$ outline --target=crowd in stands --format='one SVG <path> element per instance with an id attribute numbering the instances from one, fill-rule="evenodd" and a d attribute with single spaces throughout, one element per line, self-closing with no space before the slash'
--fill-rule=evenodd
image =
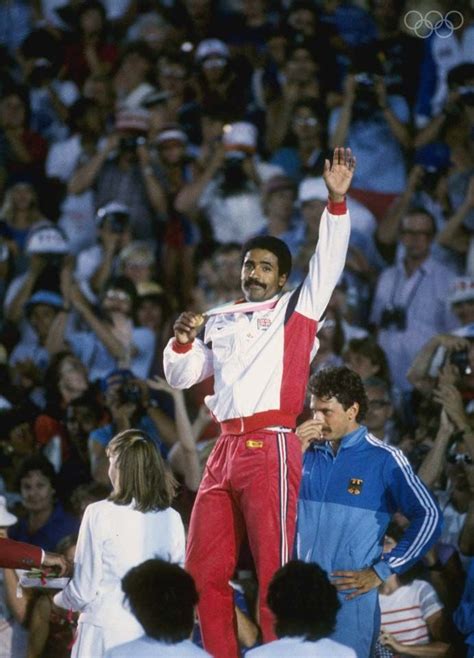
<path id="1" fill-rule="evenodd" d="M 350 147 L 358 160 L 348 200 L 352 228 L 347 263 L 318 331 L 319 347 L 311 372 L 345 363 L 362 377 L 370 403 L 365 424 L 377 439 L 402 449 L 417 473 L 437 498 L 445 520 L 441 540 L 405 579 L 395 577 L 381 588 L 382 629 L 377 656 L 423 655 L 410 647 L 431 643 L 437 656 L 474 656 L 474 13 L 466 0 L 455 3 L 463 22 L 452 31 L 447 20 L 429 35 L 426 20 L 417 35 L 406 18 L 408 11 L 451 10 L 448 0 L 426 5 L 420 0 L 231 0 L 0 0 L 0 389 L 0 493 L 7 507 L 0 514 L 0 534 L 72 556 L 86 507 L 111 496 L 109 442 L 119 433 L 134 428 L 147 434 L 177 482 L 173 505 L 186 529 L 206 460 L 220 431 L 203 404 L 213 385 L 209 379 L 185 392 L 172 389 L 164 379 L 162 354 L 180 310 L 201 312 L 240 297 L 241 244 L 259 234 L 284 239 L 294 259 L 287 287 L 296 288 L 304 278 L 327 199 L 322 167 L 336 145 Z M 78 616 L 61 617 L 47 591 L 26 590 L 17 599 L 18 575 L 5 569 L 0 581 L 0 658 L 68 658 Z M 233 584 L 242 651 L 259 644 L 251 553 L 243 551 Z M 133 603 L 140 574 L 130 571 L 123 589 Z M 397 542 L 405 519 L 394 517 L 386 542 Z M 186 605 L 194 605 L 197 593 L 184 582 Z M 403 607 L 416 609 L 417 624 L 403 618 Z M 182 564 L 182 550 L 170 557 Z"/>

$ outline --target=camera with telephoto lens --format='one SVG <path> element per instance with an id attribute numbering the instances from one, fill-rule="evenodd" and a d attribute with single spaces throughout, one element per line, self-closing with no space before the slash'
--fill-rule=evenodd
<path id="1" fill-rule="evenodd" d="M 461 375 L 471 374 L 472 370 L 469 361 L 469 355 L 467 349 L 453 351 L 450 356 L 450 362 L 457 367 Z"/>
<path id="2" fill-rule="evenodd" d="M 119 142 L 120 150 L 125 151 L 136 151 L 137 147 L 146 143 L 146 138 L 143 136 L 129 136 L 125 137 L 122 137 Z"/>
<path id="3" fill-rule="evenodd" d="M 389 307 L 384 309 L 381 316 L 380 327 L 384 329 L 391 327 L 400 331 L 404 331 L 406 328 L 406 313 L 404 308 L 397 306 Z"/>

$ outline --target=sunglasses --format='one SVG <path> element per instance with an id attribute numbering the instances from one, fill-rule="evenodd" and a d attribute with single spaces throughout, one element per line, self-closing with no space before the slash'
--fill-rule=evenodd
<path id="1" fill-rule="evenodd" d="M 450 464 L 457 464 L 461 463 L 472 464 L 473 462 L 472 457 L 467 453 L 458 453 L 456 454 L 449 454 L 446 458 L 447 462 Z"/>

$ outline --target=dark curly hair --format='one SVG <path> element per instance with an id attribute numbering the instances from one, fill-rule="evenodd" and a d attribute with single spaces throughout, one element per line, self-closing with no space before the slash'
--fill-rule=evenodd
<path id="1" fill-rule="evenodd" d="M 298 560 L 289 562 L 274 574 L 268 590 L 267 603 L 276 618 L 275 630 L 277 637 L 303 637 L 307 640 L 315 641 L 328 636 L 334 631 L 337 613 L 340 607 L 336 588 L 330 582 L 325 571 L 315 563 L 308 563 Z"/>
<path id="2" fill-rule="evenodd" d="M 290 275 L 292 266 L 292 257 L 289 249 L 285 242 L 273 236 L 257 236 L 250 239 L 243 245 L 241 252 L 241 262 L 243 262 L 247 253 L 248 252 L 254 249 L 261 249 L 269 251 L 277 257 L 278 261 L 278 271 L 279 275 Z"/>
<path id="3" fill-rule="evenodd" d="M 148 636 L 167 643 L 176 643 L 187 639 L 192 632 L 194 621 L 194 607 L 198 601 L 198 596 L 193 579 L 187 572 L 178 565 L 157 558 L 148 560 L 131 569 L 122 579 L 122 589 L 134 615 L 142 626 Z"/>
<path id="4" fill-rule="evenodd" d="M 359 410 L 355 420 L 359 422 L 363 420 L 368 410 L 368 401 L 365 389 L 362 380 L 358 374 L 343 365 L 342 367 L 327 368 L 312 376 L 309 382 L 309 392 L 319 398 L 328 399 L 335 397 L 342 406 L 346 410 L 356 402 L 359 404 Z"/>

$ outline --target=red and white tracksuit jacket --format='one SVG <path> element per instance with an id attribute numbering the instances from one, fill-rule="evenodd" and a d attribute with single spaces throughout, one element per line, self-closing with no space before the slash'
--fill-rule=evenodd
<path id="1" fill-rule="evenodd" d="M 213 375 L 215 393 L 205 400 L 214 417 L 221 423 L 222 434 L 209 458 L 193 511 L 188 540 L 187 567 L 195 579 L 200 594 L 199 615 L 205 648 L 216 658 L 233 658 L 239 655 L 235 633 L 232 591 L 228 584 L 233 575 L 242 539 L 247 536 L 256 566 L 260 593 L 260 622 L 265 642 L 273 638 L 273 621 L 265 603 L 268 584 L 275 571 L 288 560 L 292 547 L 295 528 L 296 506 L 301 470 L 301 447 L 292 430 L 303 407 L 310 365 L 318 346 L 316 336 L 317 326 L 344 268 L 350 230 L 349 216 L 344 203 L 330 203 L 322 215 L 317 248 L 310 261 L 308 275 L 298 288 L 264 304 L 250 315 L 234 310 L 211 316 L 206 324 L 204 340 L 197 339 L 184 346 L 171 339 L 164 351 L 164 370 L 167 381 L 175 388 L 184 389 Z"/>

